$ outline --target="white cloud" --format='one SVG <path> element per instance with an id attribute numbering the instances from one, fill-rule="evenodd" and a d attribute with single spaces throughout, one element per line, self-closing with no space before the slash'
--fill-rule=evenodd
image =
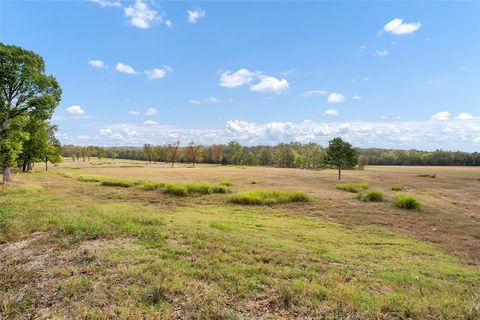
<path id="1" fill-rule="evenodd" d="M 199 105 L 206 104 L 212 104 L 221 103 L 222 101 L 222 100 L 215 97 L 209 97 L 205 99 L 192 99 L 189 101 L 190 103 Z"/>
<path id="2" fill-rule="evenodd" d="M 105 68 L 106 66 L 104 62 L 105 61 L 99 60 L 89 60 L 88 63 L 91 66 L 98 68 Z"/>
<path id="3" fill-rule="evenodd" d="M 117 71 L 128 74 L 136 74 L 136 72 L 133 67 L 132 67 L 129 65 L 119 62 L 120 63 L 117 63 L 116 67 L 115 67 Z"/>
<path id="4" fill-rule="evenodd" d="M 443 112 L 439 112 L 431 116 L 430 120 L 439 120 L 437 121 L 449 120 L 450 118 L 450 113 L 446 111 L 441 111 Z"/>
<path id="5" fill-rule="evenodd" d="M 103 135 L 110 135 L 112 134 L 112 130 L 108 128 L 104 129 L 100 129 L 100 134 Z"/>
<path id="6" fill-rule="evenodd" d="M 354 95 L 352 99 L 354 100 L 358 100 L 356 101 L 361 100 L 362 100 L 362 97 L 358 95 Z"/>
<path id="7" fill-rule="evenodd" d="M 386 56 L 388 55 L 388 51 L 385 49 L 381 50 L 376 50 L 375 54 L 378 56 Z"/>
<path id="8" fill-rule="evenodd" d="M 133 110 L 128 113 L 131 115 L 136 116 L 140 114 L 140 112 Z"/>
<path id="9" fill-rule="evenodd" d="M 153 24 L 162 19 L 158 15 L 157 11 L 153 10 L 154 9 L 149 8 L 147 4 L 141 0 L 136 0 L 133 6 L 130 6 L 124 9 L 125 15 L 130 18 L 130 23 L 134 26 L 145 29 L 151 27 Z"/>
<path id="10" fill-rule="evenodd" d="M 205 17 L 205 11 L 204 11 L 200 9 L 193 9 L 187 11 L 187 21 L 194 24 L 197 23 L 198 20 Z"/>
<path id="11" fill-rule="evenodd" d="M 332 103 L 343 103 L 345 101 L 345 97 L 340 93 L 334 93 L 334 92 L 330 94 L 327 99 L 327 102 Z"/>
<path id="12" fill-rule="evenodd" d="M 102 7 L 120 7 L 122 6 L 120 2 L 118 1 L 100 0 L 92 0 L 90 1 L 96 3 Z"/>
<path id="13" fill-rule="evenodd" d="M 147 74 L 148 78 L 153 80 L 155 79 L 159 79 L 164 78 L 167 73 L 167 71 L 170 71 L 166 68 L 153 68 L 153 69 L 145 71 L 145 74 Z M 172 69 L 170 68 L 169 68 L 170 70 Z"/>
<path id="14" fill-rule="evenodd" d="M 324 90 L 309 90 L 311 91 L 307 91 L 303 93 L 302 92 L 302 96 L 307 98 L 312 97 L 319 96 L 323 96 L 328 94 L 328 92 Z"/>
<path id="15" fill-rule="evenodd" d="M 285 79 L 280 79 L 273 77 L 269 76 L 265 76 L 263 77 L 262 77 L 259 83 L 251 86 L 250 89 L 252 91 L 264 93 L 277 93 L 277 94 L 288 90 L 289 88 L 289 84 L 287 80 Z"/>
<path id="16" fill-rule="evenodd" d="M 167 20 L 166 19 L 165 24 L 168 28 L 171 28 L 173 25 L 171 21 L 172 20 Z"/>
<path id="17" fill-rule="evenodd" d="M 339 114 L 339 112 L 337 110 L 333 109 L 328 109 L 322 114 L 332 116 L 338 116 Z"/>
<path id="18" fill-rule="evenodd" d="M 463 112 L 459 114 L 455 117 L 455 119 L 460 120 L 471 120 L 477 118 L 475 117 L 471 114 Z"/>
<path id="19" fill-rule="evenodd" d="M 151 120 L 146 120 L 144 123 L 144 124 L 149 125 L 156 125 L 159 124 L 155 121 Z"/>
<path id="20" fill-rule="evenodd" d="M 248 70 L 249 69 L 242 68 L 234 73 L 229 72 L 231 71 L 227 71 L 222 74 L 220 78 L 220 86 L 229 88 L 233 88 L 237 87 L 251 83 L 254 77 L 254 73 Z"/>
<path id="21" fill-rule="evenodd" d="M 401 35 L 410 34 L 418 30 L 422 25 L 420 22 L 410 23 L 403 22 L 403 19 L 396 18 L 385 24 L 382 31 L 392 33 L 396 35 Z"/>
<path id="22" fill-rule="evenodd" d="M 66 112 L 67 112 L 74 115 L 84 115 L 86 113 L 80 106 L 76 105 L 69 106 L 71 107 L 66 108 Z"/>
<path id="23" fill-rule="evenodd" d="M 151 107 L 147 109 L 145 113 L 145 115 L 149 116 L 154 115 L 155 115 L 159 112 L 154 108 Z"/>

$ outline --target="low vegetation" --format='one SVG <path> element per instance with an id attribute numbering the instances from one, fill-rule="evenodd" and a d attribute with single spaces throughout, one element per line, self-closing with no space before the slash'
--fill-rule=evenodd
<path id="1" fill-rule="evenodd" d="M 421 205 L 419 200 L 417 200 L 414 196 L 410 195 L 398 195 L 395 199 L 395 205 L 400 208 L 413 210 L 414 209 L 419 209 Z"/>
<path id="2" fill-rule="evenodd" d="M 220 182 L 221 187 L 222 186 L 226 186 L 229 187 L 233 185 L 233 183 L 229 180 L 224 180 Z"/>
<path id="3" fill-rule="evenodd" d="M 201 182 L 197 183 L 166 183 L 163 189 L 164 193 L 179 196 L 195 195 L 195 194 L 199 195 L 214 194 L 220 194 L 229 193 L 230 189 L 227 187 L 219 185 L 215 185 L 205 182 Z"/>
<path id="4" fill-rule="evenodd" d="M 359 194 L 359 199 L 366 202 L 379 202 L 383 201 L 383 195 L 381 192 L 372 190 L 361 194 Z"/>
<path id="5" fill-rule="evenodd" d="M 344 183 L 338 184 L 335 186 L 337 189 L 346 191 L 354 193 L 358 193 L 368 189 L 368 183 L 364 182 L 360 183 Z"/>
<path id="6" fill-rule="evenodd" d="M 140 185 L 141 183 L 142 185 L 142 181 L 125 179 L 106 179 L 100 183 L 100 185 L 105 186 L 119 187 L 128 188 Z"/>
<path id="7" fill-rule="evenodd" d="M 165 184 L 160 182 L 148 181 L 144 181 L 142 184 L 143 189 L 146 190 L 155 190 L 160 189 L 166 186 L 165 185 Z"/>
<path id="8" fill-rule="evenodd" d="M 423 177 L 436 178 L 436 174 L 418 174 L 417 177 Z"/>
<path id="9" fill-rule="evenodd" d="M 305 192 L 301 191 L 283 191 L 275 190 L 255 189 L 251 190 L 242 192 L 236 194 L 231 197 L 230 201 L 237 204 L 254 205 L 265 205 L 285 203 L 296 202 L 308 202 L 312 199 Z"/>
<path id="10" fill-rule="evenodd" d="M 390 190 L 395 191 L 403 191 L 404 189 L 403 187 L 397 184 L 393 185 L 391 185 L 390 188 Z"/>

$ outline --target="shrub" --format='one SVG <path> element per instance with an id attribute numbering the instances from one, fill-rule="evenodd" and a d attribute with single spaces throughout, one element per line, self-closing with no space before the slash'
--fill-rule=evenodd
<path id="1" fill-rule="evenodd" d="M 401 186 L 399 185 L 394 184 L 396 185 L 392 185 L 390 188 L 390 190 L 395 191 L 401 191 L 405 189 Z"/>
<path id="2" fill-rule="evenodd" d="M 363 201 L 370 202 L 379 202 L 383 201 L 383 195 L 381 192 L 372 190 L 360 195 L 359 194 L 359 198 Z"/>
<path id="3" fill-rule="evenodd" d="M 164 187 L 166 185 L 163 183 L 156 182 L 150 181 L 144 181 L 142 185 L 144 190 L 156 190 Z"/>
<path id="4" fill-rule="evenodd" d="M 336 187 L 337 189 L 346 191 L 354 193 L 358 193 L 364 190 L 368 189 L 368 183 L 364 182 L 366 183 L 345 183 L 337 184 Z"/>
<path id="5" fill-rule="evenodd" d="M 141 184 L 142 182 L 137 180 L 119 179 L 108 179 L 101 182 L 102 187 L 103 186 L 110 186 L 127 188 L 135 186 Z"/>
<path id="6" fill-rule="evenodd" d="M 220 182 L 221 187 L 222 186 L 228 186 L 226 187 L 231 186 L 233 185 L 231 181 L 229 180 L 224 180 Z"/>
<path id="7" fill-rule="evenodd" d="M 419 209 L 420 207 L 420 202 L 414 196 L 408 195 L 398 195 L 395 199 L 395 205 L 400 208 L 407 209 Z"/>
<path id="8" fill-rule="evenodd" d="M 263 205 L 283 203 L 296 202 L 308 202 L 312 200 L 307 194 L 302 191 L 280 191 L 274 190 L 256 189 L 238 193 L 232 196 L 230 200 L 231 202 L 239 204 L 252 205 Z"/>
<path id="9" fill-rule="evenodd" d="M 256 184 L 258 182 L 254 181 L 251 181 L 250 184 Z"/>

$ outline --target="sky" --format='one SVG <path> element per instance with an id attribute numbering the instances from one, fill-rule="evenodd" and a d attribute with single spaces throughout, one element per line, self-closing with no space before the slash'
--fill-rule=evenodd
<path id="1" fill-rule="evenodd" d="M 38 53 L 45 59 L 47 72 L 57 78 L 63 90 L 62 100 L 51 121 L 59 126 L 58 137 L 65 144 L 112 146 L 140 146 L 145 143 L 162 144 L 178 140 L 185 144 L 191 141 L 204 144 L 225 143 L 235 139 L 245 145 L 274 144 L 285 142 L 314 142 L 324 145 L 335 136 L 341 136 L 355 146 L 406 149 L 480 151 L 480 2 L 307 1 L 152 1 L 148 0 L 38 1 L 21 1 L 3 0 L 0 4 L 0 42 L 17 45 Z"/>

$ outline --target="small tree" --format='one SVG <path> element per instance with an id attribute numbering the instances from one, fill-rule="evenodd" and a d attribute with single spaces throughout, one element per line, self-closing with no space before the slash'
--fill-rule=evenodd
<path id="1" fill-rule="evenodd" d="M 192 140 L 188 146 L 187 146 L 186 150 L 186 154 L 187 160 L 191 162 L 194 168 L 196 163 L 202 160 L 203 153 L 202 146 L 200 145 L 196 145 Z"/>
<path id="2" fill-rule="evenodd" d="M 329 145 L 326 151 L 326 163 L 337 168 L 338 170 L 338 179 L 341 180 L 341 170 L 345 168 L 354 168 L 358 161 L 358 153 L 356 149 L 354 149 L 350 143 L 343 141 L 340 137 L 336 137 L 330 141 L 329 140 Z"/>
<path id="3" fill-rule="evenodd" d="M 179 149 L 180 141 L 177 140 L 176 142 L 172 144 L 168 144 L 166 148 L 167 148 L 167 156 L 168 160 L 171 164 L 172 168 L 173 168 L 175 163 L 178 159 L 180 154 Z"/>
<path id="4" fill-rule="evenodd" d="M 219 164 L 221 163 L 223 159 L 224 149 L 222 145 L 217 145 L 215 144 L 211 147 L 212 151 L 212 161 Z"/>
<path id="5" fill-rule="evenodd" d="M 364 169 L 368 164 L 368 157 L 364 155 L 360 155 L 362 156 L 359 156 L 358 161 L 358 169 L 360 170 L 364 170 Z"/>

